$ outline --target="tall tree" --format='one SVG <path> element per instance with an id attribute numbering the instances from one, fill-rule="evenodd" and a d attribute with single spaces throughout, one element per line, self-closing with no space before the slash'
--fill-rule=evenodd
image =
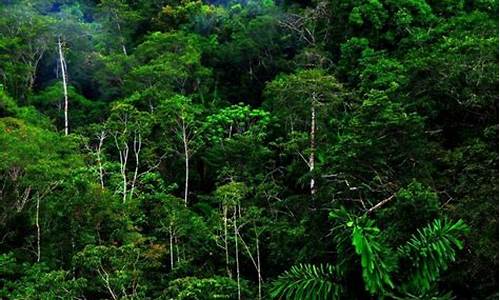
<path id="1" fill-rule="evenodd" d="M 308 125 L 309 139 L 309 157 L 306 161 L 310 174 L 309 188 L 312 196 L 316 193 L 317 188 L 314 176 L 317 152 L 318 128 L 325 119 L 327 112 L 335 112 L 335 107 L 342 105 L 343 94 L 343 90 L 342 86 L 333 76 L 325 74 L 324 71 L 317 69 L 300 71 L 295 74 L 289 75 L 283 75 L 270 82 L 266 88 L 267 97 L 268 99 L 265 105 L 271 109 L 275 114 L 281 118 L 289 134 L 293 134 L 297 130 L 304 130 Z M 308 111 L 308 115 L 304 114 Z"/>

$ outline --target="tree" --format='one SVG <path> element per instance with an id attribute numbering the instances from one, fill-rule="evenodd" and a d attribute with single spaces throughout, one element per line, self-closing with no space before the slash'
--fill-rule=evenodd
<path id="1" fill-rule="evenodd" d="M 62 80 L 62 87 L 64 99 L 64 104 L 63 108 L 64 114 L 64 132 L 67 136 L 69 132 L 69 118 L 68 111 L 69 107 L 68 88 L 69 80 L 67 59 L 67 47 L 71 45 L 76 48 L 84 48 L 88 46 L 88 37 L 90 34 L 90 27 L 83 22 L 83 13 L 78 4 L 72 5 L 62 6 L 52 15 L 55 21 L 51 24 L 50 29 L 52 35 L 57 42 L 57 62 L 58 66 L 57 71 L 57 78 L 60 72 Z"/>
<path id="2" fill-rule="evenodd" d="M 322 121 L 324 110 L 339 106 L 342 100 L 342 87 L 333 76 L 324 74 L 323 70 L 310 70 L 300 71 L 295 74 L 278 77 L 267 86 L 267 94 L 268 100 L 267 104 L 276 115 L 284 120 L 286 128 L 292 133 L 296 130 L 304 130 L 306 126 L 309 126 L 309 158 L 306 162 L 311 173 L 315 170 L 317 147 L 318 123 Z M 309 186 L 311 195 L 314 195 L 316 191 L 316 182 L 314 177 L 311 177 Z M 308 116 L 304 115 L 306 111 L 310 112 Z"/>
<path id="3" fill-rule="evenodd" d="M 200 121 L 198 120 L 201 109 L 198 105 L 192 103 L 191 99 L 181 95 L 178 95 L 164 101 L 160 104 L 159 111 L 159 119 L 162 120 L 162 126 L 165 133 L 168 137 L 171 133 L 178 144 L 179 140 L 182 145 L 182 155 L 184 159 L 185 174 L 184 185 L 184 202 L 186 206 L 188 205 L 189 189 L 189 178 L 190 158 L 200 145 L 199 144 L 199 139 Z"/>
<path id="4" fill-rule="evenodd" d="M 237 281 L 238 299 L 241 299 L 240 269 L 239 250 L 239 244 L 238 240 L 239 230 L 238 219 L 241 215 L 241 202 L 247 193 L 247 188 L 243 183 L 235 182 L 231 182 L 218 188 L 215 193 L 215 196 L 220 203 L 222 209 L 224 234 L 223 235 L 225 255 L 226 257 L 226 270 L 230 278 L 232 277 L 232 273 L 229 268 L 229 232 L 228 224 L 230 220 L 228 215 L 231 208 L 233 212 L 232 220 L 231 220 L 233 227 L 233 234 L 235 254 L 236 275 Z"/>
<path id="5" fill-rule="evenodd" d="M 136 185 L 139 174 L 141 151 L 144 145 L 144 140 L 148 135 L 151 125 L 151 116 L 147 113 L 139 111 L 131 105 L 123 103 L 116 103 L 107 122 L 106 127 L 109 133 L 112 138 L 117 150 L 120 164 L 120 174 L 122 179 L 121 190 L 123 204 L 128 199 L 133 199 Z M 134 166 L 131 179 L 129 179 L 128 167 L 129 161 L 129 154 L 133 154 Z"/>
<path id="6" fill-rule="evenodd" d="M 131 245 L 125 245 L 120 247 L 112 246 L 89 246 L 75 256 L 75 262 L 84 274 L 96 274 L 99 285 L 94 287 L 100 292 L 106 291 L 112 299 L 129 298 L 134 298 L 143 296 L 145 286 L 141 283 L 142 275 L 138 265 L 142 263 L 146 260 L 140 249 Z M 90 275 L 92 279 L 95 276 Z"/>
<path id="7" fill-rule="evenodd" d="M 207 41 L 198 35 L 181 32 L 168 33 L 155 32 L 149 35 L 143 43 L 138 46 L 134 54 L 138 64 L 130 72 L 127 83 L 127 88 L 132 92 L 136 91 L 153 90 L 153 91 L 164 90 L 171 93 L 199 95 L 199 98 L 203 101 L 207 86 L 209 82 L 210 70 L 201 64 L 201 57 L 203 48 Z"/>
<path id="8" fill-rule="evenodd" d="M 0 8 L 0 31 L 2 34 L 0 41 L 0 52 L 1 58 L 0 72 L 3 83 L 11 95 L 22 102 L 26 103 L 28 97 L 33 91 L 41 62 L 44 57 L 51 48 L 52 43 L 55 43 L 51 30 L 55 20 L 49 16 L 39 14 L 33 4 L 24 2 L 14 5 L 2 5 Z"/>
<path id="9" fill-rule="evenodd" d="M 99 3 L 97 7 L 98 11 L 97 15 L 100 22 L 105 33 L 103 37 L 103 43 L 116 44 L 111 42 L 113 40 L 117 41 L 118 47 L 119 45 L 124 56 L 128 56 L 126 41 L 130 40 L 130 36 L 134 29 L 135 25 L 139 20 L 140 16 L 133 10 L 129 6 L 126 1 L 120 0 L 104 0 Z"/>
<path id="10" fill-rule="evenodd" d="M 208 148 L 205 152 L 205 158 L 208 164 L 214 166 L 217 171 L 215 175 L 223 180 L 231 180 L 231 178 L 241 180 L 245 177 L 245 182 L 257 179 L 257 175 L 263 172 L 262 166 L 270 160 L 270 149 L 265 145 L 272 119 L 270 113 L 262 109 L 253 109 L 249 106 L 240 104 L 223 108 L 208 116 L 201 127 L 205 138 L 205 144 Z"/>

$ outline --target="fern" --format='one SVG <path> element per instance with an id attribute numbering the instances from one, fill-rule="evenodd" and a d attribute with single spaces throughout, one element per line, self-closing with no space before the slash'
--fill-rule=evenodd
<path id="1" fill-rule="evenodd" d="M 430 224 L 413 234 L 409 241 L 398 248 L 398 253 L 402 259 L 406 259 L 410 263 L 412 270 L 406 288 L 419 291 L 426 291 L 430 289 L 433 283 L 439 278 L 440 272 L 446 269 L 449 263 L 453 262 L 456 257 L 456 249 L 462 249 L 463 245 L 459 238 L 468 231 L 468 226 L 461 220 L 454 223 L 447 220 L 442 220 L 436 219 Z"/>
<path id="2" fill-rule="evenodd" d="M 289 270 L 280 275 L 273 285 L 271 292 L 272 298 L 277 298 L 291 300 L 301 300 L 306 299 L 310 300 L 339 299 L 342 294 L 342 286 L 336 282 L 340 276 L 338 269 L 330 264 L 317 266 L 308 264 L 299 264 L 298 266 L 294 266 Z"/>

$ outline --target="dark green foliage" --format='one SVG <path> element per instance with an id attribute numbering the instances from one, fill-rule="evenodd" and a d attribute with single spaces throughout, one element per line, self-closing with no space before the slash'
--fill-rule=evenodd
<path id="1" fill-rule="evenodd" d="M 5 299 L 416 299 L 498 299 L 498 0 L 322 0 L 318 1 L 226 0 L 0 0 L 0 298 Z M 68 99 L 69 134 L 65 134 L 65 91 Z"/>

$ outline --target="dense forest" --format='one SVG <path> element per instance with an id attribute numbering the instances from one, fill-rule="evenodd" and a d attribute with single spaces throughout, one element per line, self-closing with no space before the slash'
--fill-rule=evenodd
<path id="1" fill-rule="evenodd" d="M 498 0 L 0 0 L 0 299 L 306 299 L 498 299 Z"/>

